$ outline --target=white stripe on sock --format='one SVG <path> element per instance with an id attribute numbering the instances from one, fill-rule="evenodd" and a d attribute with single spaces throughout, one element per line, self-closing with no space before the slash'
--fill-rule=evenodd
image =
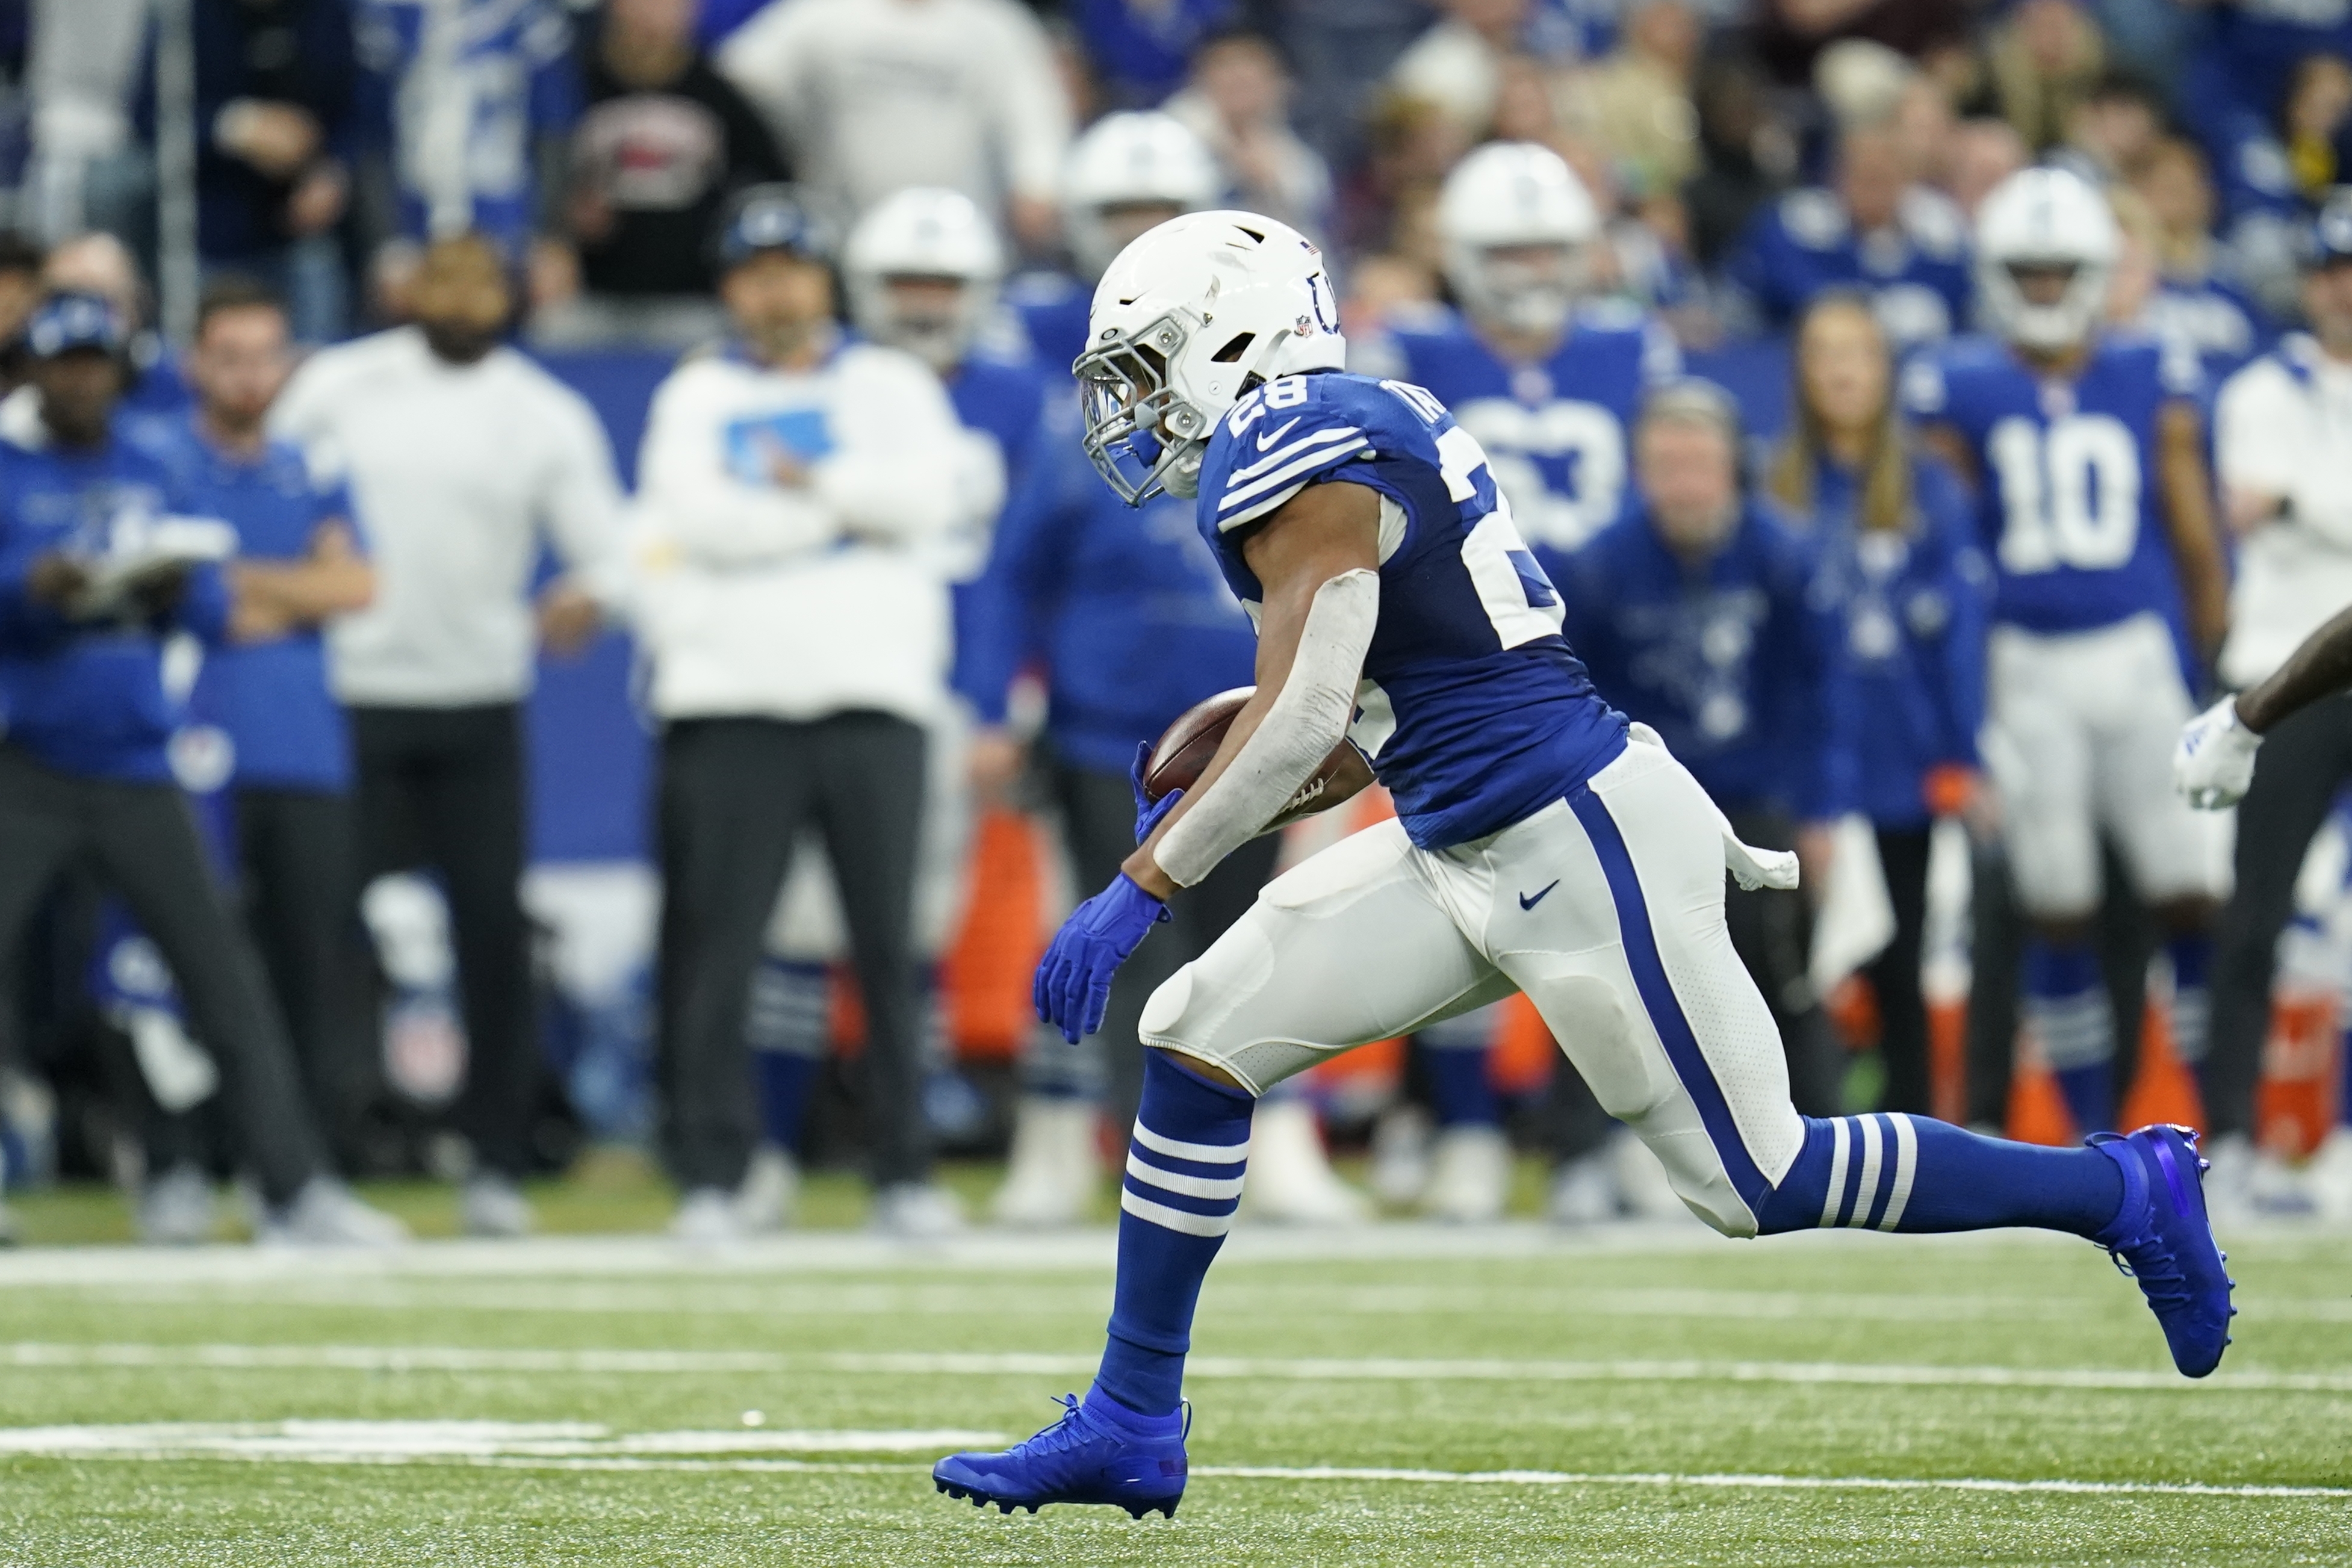
<path id="1" fill-rule="evenodd" d="M 1207 1164 L 1237 1165 L 1246 1160 L 1248 1142 L 1234 1145 L 1212 1145 L 1184 1142 L 1167 1137 L 1151 1130 L 1139 1120 L 1133 1127 L 1133 1140 L 1148 1150 L 1172 1157 Z"/>
<path id="2" fill-rule="evenodd" d="M 1131 1149 L 1126 1167 L 1129 1176 L 1155 1187 L 1195 1198 L 1237 1200 L 1244 1186 L 1244 1177 L 1206 1178 L 1166 1171 L 1145 1163 Z"/>
<path id="3" fill-rule="evenodd" d="M 1853 1209 L 1843 1221 L 1848 1228 L 1865 1226 L 1875 1198 L 1882 1155 L 1881 1134 L 1874 1117 L 1853 1118 L 1858 1124 L 1862 1140 L 1863 1159 Z"/>
<path id="4" fill-rule="evenodd" d="M 1181 1233 L 1204 1238 L 1221 1237 L 1230 1231 L 1234 1215 L 1204 1216 L 1176 1209 L 1142 1198 L 1130 1189 L 1121 1188 L 1121 1207 L 1124 1211 L 1150 1223 Z"/>
<path id="5" fill-rule="evenodd" d="M 1877 1227 L 1885 1231 L 1894 1231 L 1906 1206 L 1915 1181 L 1916 1158 L 1916 1133 L 1910 1115 L 1894 1113 L 1886 1117 L 1892 1129 L 1897 1152 L 1894 1176 L 1885 1213 Z"/>
<path id="6" fill-rule="evenodd" d="M 1821 1224 L 1825 1228 L 1840 1223 L 1840 1209 L 1849 1155 L 1849 1128 L 1845 1119 L 1838 1118 L 1832 1121 L 1833 1145 L 1832 1164 Z"/>
<path id="7" fill-rule="evenodd" d="M 2103 988 L 2062 998 L 2026 998 L 2024 1007 L 2026 1018 L 2040 1041 L 2046 1061 L 2054 1071 L 2085 1068 L 2112 1061 L 2116 1051 L 2111 1002 Z"/>

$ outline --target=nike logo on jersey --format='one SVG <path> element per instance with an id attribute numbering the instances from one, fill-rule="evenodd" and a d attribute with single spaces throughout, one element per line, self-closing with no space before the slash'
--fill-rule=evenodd
<path id="1" fill-rule="evenodd" d="M 1300 422 L 1300 416 L 1294 416 L 1291 420 L 1276 429 L 1260 436 L 1256 443 L 1256 450 L 1261 453 L 1266 452 L 1288 432 Z"/>
<path id="2" fill-rule="evenodd" d="M 1544 899 L 1551 891 L 1559 885 L 1559 879 L 1555 879 L 1553 883 L 1531 895 L 1525 894 L 1518 894 L 1518 903 L 1523 911 L 1529 911 Z"/>

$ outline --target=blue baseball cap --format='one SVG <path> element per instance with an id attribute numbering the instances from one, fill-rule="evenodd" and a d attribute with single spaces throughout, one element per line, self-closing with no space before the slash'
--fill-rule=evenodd
<path id="1" fill-rule="evenodd" d="M 2338 187 L 2333 192 L 2317 214 L 2312 225 L 2305 265 L 2315 269 L 2352 261 L 2352 187 Z"/>
<path id="2" fill-rule="evenodd" d="M 753 186 L 738 197 L 719 232 L 717 244 L 718 260 L 722 267 L 731 268 L 763 252 L 784 251 L 814 261 L 829 261 L 835 246 L 833 225 L 813 209 L 806 196 L 796 187 L 781 184 Z"/>
<path id="3" fill-rule="evenodd" d="M 34 358 L 47 360 L 78 350 L 90 350 L 110 354 L 121 353 L 129 343 L 126 327 L 113 304 L 99 295 L 77 292 L 60 292 L 47 297 L 37 305 L 25 327 L 25 340 Z"/>

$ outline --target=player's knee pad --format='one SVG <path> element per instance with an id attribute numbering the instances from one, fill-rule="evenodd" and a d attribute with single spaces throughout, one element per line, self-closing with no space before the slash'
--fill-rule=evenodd
<path id="1" fill-rule="evenodd" d="M 1252 993 L 1234 985 L 1200 985 L 1201 960 L 1183 966 L 1156 990 L 1144 1007 L 1138 1032 L 1144 1046 L 1166 1051 L 1221 1068 L 1255 1096 L 1305 1070 L 1330 1052 L 1297 1041 L 1251 1038 L 1230 1026 Z"/>

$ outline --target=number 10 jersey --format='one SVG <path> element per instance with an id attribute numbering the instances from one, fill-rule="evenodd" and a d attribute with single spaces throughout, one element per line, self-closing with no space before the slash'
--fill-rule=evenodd
<path id="1" fill-rule="evenodd" d="M 1916 358 L 1904 373 L 1903 402 L 1916 419 L 1952 425 L 1968 443 L 1979 474 L 1977 514 L 1984 549 L 1997 568 L 1993 620 L 2045 635 L 2089 631 L 2152 612 L 2177 626 L 2181 613 L 2178 575 L 2166 532 L 2159 480 L 2159 413 L 2172 401 L 2200 401 L 2204 388 L 2195 353 L 2140 336 L 2118 333 L 2095 340 L 2085 361 L 2068 376 L 2044 376 L 2005 344 L 1982 336 L 1957 340 Z"/>

